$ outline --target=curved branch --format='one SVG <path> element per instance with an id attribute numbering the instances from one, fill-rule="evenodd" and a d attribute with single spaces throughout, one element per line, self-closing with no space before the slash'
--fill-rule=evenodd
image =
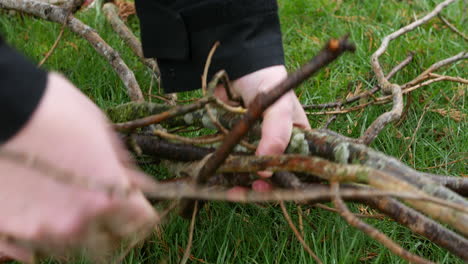
<path id="1" fill-rule="evenodd" d="M 134 101 L 144 101 L 143 95 L 133 73 L 122 59 L 117 51 L 116 51 L 102 39 L 96 31 L 72 15 L 68 16 L 68 12 L 66 9 L 45 3 L 32 0 L 0 0 L 0 8 L 12 9 L 40 17 L 40 18 L 61 24 L 65 24 L 75 33 L 84 38 L 92 45 L 94 49 L 108 61 L 125 85 L 129 96 Z"/>
<path id="2" fill-rule="evenodd" d="M 447 0 L 437 5 L 434 10 L 422 18 L 417 20 L 410 24 L 392 33 L 384 38 L 381 45 L 371 57 L 371 63 L 373 70 L 376 75 L 378 83 L 384 93 L 391 94 L 393 98 L 393 106 L 391 111 L 384 113 L 375 120 L 365 132 L 363 136 L 360 138 L 364 144 L 368 145 L 373 141 L 386 125 L 400 118 L 403 110 L 402 87 L 397 84 L 390 83 L 384 75 L 383 70 L 378 59 L 386 50 L 390 41 L 393 40 L 406 33 L 413 30 L 428 21 L 441 12 L 443 8 L 457 0 Z"/>

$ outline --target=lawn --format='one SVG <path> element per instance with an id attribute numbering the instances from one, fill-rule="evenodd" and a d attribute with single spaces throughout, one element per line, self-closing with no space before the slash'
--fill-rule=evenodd
<path id="1" fill-rule="evenodd" d="M 328 39 L 348 33 L 357 46 L 356 54 L 344 56 L 296 90 L 303 104 L 324 103 L 344 98 L 358 89 L 371 89 L 376 82 L 370 66 L 370 56 L 378 47 L 383 37 L 429 12 L 439 1 L 370 1 L 280 0 L 279 5 L 287 67 L 291 72 L 312 57 Z M 399 159 L 411 167 L 427 172 L 467 177 L 468 132 L 466 118 L 467 86 L 451 82 L 440 82 L 417 90 L 405 99 L 407 105 L 402 121 L 395 125 L 389 125 L 370 146 Z M 302 247 L 288 226 L 277 204 L 233 204 L 217 202 L 208 204 L 200 213 L 195 229 L 191 262 L 196 263 L 311 263 L 312 259 Z M 309 206 L 302 206 L 304 236 L 306 241 L 324 263 L 395 263 L 404 262 L 378 243 L 350 226 L 335 213 Z M 57 48 L 43 67 L 64 74 L 99 106 L 105 108 L 129 101 L 125 87 L 106 61 L 100 57 L 86 41 L 67 30 Z M 436 18 L 428 23 L 392 42 L 389 49 L 380 60 L 386 73 L 411 51 L 415 53 L 414 61 L 394 77 L 393 82 L 403 83 L 412 79 L 433 63 L 467 49 L 467 43 Z M 8 42 L 37 63 L 51 47 L 60 30 L 60 25 L 34 18 L 0 11 L 0 32 Z M 178 263 L 187 242 L 189 222 L 174 214 L 143 246 L 130 252 L 124 263 Z M 375 226 L 408 250 L 438 263 L 462 263 L 462 261 L 436 245 L 390 220 L 367 219 L 366 222 Z M 158 92 L 158 86 L 150 89 L 151 75 L 113 31 L 102 15 L 90 11 L 76 15 L 96 30 L 112 46 L 121 53 L 124 60 L 133 70 L 145 94 Z M 329 128 L 350 137 L 359 137 L 376 117 L 390 109 L 391 104 L 366 107 L 362 110 L 338 116 Z M 466 7 L 461 0 L 444 10 L 442 14 L 461 30 L 467 22 Z M 467 78 L 467 61 L 462 61 L 442 69 L 437 73 Z M 313 114 L 310 118 L 312 127 L 322 127 L 327 120 L 327 116 Z M 465 117 L 459 123 L 449 115 L 440 114 L 440 109 L 456 111 Z M 292 203 L 287 205 L 294 222 L 298 222 L 298 207 Z M 145 168 L 156 177 L 167 177 L 163 168 Z M 133 16 L 127 21 L 135 33 L 139 34 L 137 17 Z M 198 91 L 179 95 L 181 99 L 201 96 Z M 349 206 L 355 211 L 370 210 L 358 204 Z M 421 126 L 415 131 L 422 114 Z"/>

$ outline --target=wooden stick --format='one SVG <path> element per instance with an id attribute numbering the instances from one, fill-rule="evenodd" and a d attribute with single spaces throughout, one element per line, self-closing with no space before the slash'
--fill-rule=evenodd
<path id="1" fill-rule="evenodd" d="M 118 7 L 114 3 L 111 2 L 104 4 L 102 9 L 104 14 L 114 30 L 120 37 L 130 48 L 137 57 L 154 73 L 158 76 L 160 76 L 159 68 L 155 59 L 149 58 L 144 57 L 141 43 L 133 33 L 120 18 L 118 14 Z"/>
<path id="2" fill-rule="evenodd" d="M 339 184 L 335 182 L 331 186 L 332 191 L 334 194 L 333 199 L 332 199 L 335 206 L 340 212 L 340 214 L 350 225 L 355 227 L 382 244 L 395 254 L 412 263 L 425 264 L 434 263 L 430 261 L 413 254 L 407 251 L 393 241 L 384 234 L 379 231 L 373 227 L 367 224 L 360 220 L 351 213 L 345 204 L 340 196 L 339 189 Z"/>
<path id="3" fill-rule="evenodd" d="M 68 15 L 68 10 L 63 8 L 45 3 L 32 0 L 0 0 L 1 7 L 15 10 L 30 14 L 41 18 L 61 24 L 65 24 L 75 33 L 84 38 L 92 45 L 94 49 L 108 61 L 125 85 L 129 96 L 134 101 L 144 101 L 144 97 L 132 71 L 129 68 L 122 59 L 117 51 L 116 51 L 101 38 L 96 31 L 76 18 L 72 15 Z"/>
<path id="4" fill-rule="evenodd" d="M 283 214 L 289 226 L 295 235 L 298 240 L 311 257 L 318 263 L 320 264 L 324 263 L 321 260 L 306 243 L 294 224 L 288 213 L 283 201 L 280 201 L 279 203 Z"/>
<path id="5" fill-rule="evenodd" d="M 348 104 L 370 96 L 380 90 L 380 88 L 378 85 L 374 85 L 370 91 L 366 91 L 362 93 L 357 95 L 338 102 L 331 102 L 322 104 L 304 105 L 303 106 L 304 109 L 319 109 L 332 108 L 342 106 L 346 104 Z M 412 60 L 414 56 L 414 52 L 410 52 L 408 56 L 401 62 L 390 71 L 385 77 L 385 78 L 390 79 L 399 71 L 409 64 Z"/>

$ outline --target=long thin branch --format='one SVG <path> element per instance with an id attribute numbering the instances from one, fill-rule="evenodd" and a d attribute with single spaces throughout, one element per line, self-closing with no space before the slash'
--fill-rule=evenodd
<path id="1" fill-rule="evenodd" d="M 198 145 L 217 143 L 215 142 L 219 142 L 225 137 L 222 135 L 214 135 L 210 137 L 205 137 L 207 136 L 196 138 L 192 138 L 180 136 L 176 134 L 167 133 L 167 132 L 161 130 L 157 130 L 157 129 L 152 131 L 154 135 L 158 136 L 165 139 L 178 141 L 183 143 L 190 144 L 200 144 Z"/>
<path id="2" fill-rule="evenodd" d="M 418 131 L 422 123 L 422 121 L 425 115 L 426 114 L 430 104 L 429 104 L 424 107 L 424 110 L 419 119 L 417 123 L 417 124 L 410 141 L 404 151 L 401 155 L 399 159 L 401 160 L 405 155 L 411 147 L 412 146 L 415 139 Z"/>
<path id="3" fill-rule="evenodd" d="M 142 118 L 122 123 L 114 124 L 114 128 L 119 131 L 127 131 L 146 126 L 153 124 L 155 124 L 176 116 L 185 114 L 196 110 L 201 108 L 205 105 L 215 100 L 214 97 L 205 97 L 192 104 L 186 105 L 181 105 L 171 108 L 167 111 Z"/>
<path id="4" fill-rule="evenodd" d="M 405 89 L 409 87 L 414 86 L 422 80 L 427 77 L 427 75 L 435 71 L 440 68 L 445 66 L 456 62 L 461 60 L 468 59 L 468 52 L 464 51 L 453 56 L 437 62 L 433 64 L 429 67 L 423 72 L 414 79 L 411 81 L 403 85 L 403 89 Z"/>
<path id="5" fill-rule="evenodd" d="M 0 8 L 12 9 L 40 17 L 40 18 L 62 24 L 66 24 L 73 32 L 86 39 L 94 48 L 94 49 L 108 61 L 125 85 L 129 96 L 134 101 L 143 101 L 144 99 L 143 95 L 133 73 L 122 59 L 117 51 L 116 51 L 101 38 L 96 31 L 72 15 L 68 16 L 68 11 L 66 9 L 45 3 L 32 0 L 0 0 Z"/>
<path id="6" fill-rule="evenodd" d="M 360 218 L 370 218 L 379 219 L 381 220 L 385 218 L 385 215 L 381 214 L 374 215 L 368 214 L 361 214 L 353 213 L 354 216 Z M 313 205 L 314 207 L 322 209 L 328 211 L 332 212 L 339 213 L 339 210 L 325 205 L 320 203 L 318 203 Z"/>
<path id="7" fill-rule="evenodd" d="M 285 171 L 305 173 L 309 173 L 329 181 L 365 183 L 377 188 L 384 190 L 400 191 L 412 191 L 426 197 L 420 199 L 452 208 L 459 211 L 463 214 L 457 216 L 468 220 L 468 210 L 467 201 L 456 199 L 456 197 L 446 197 L 447 201 L 437 197 L 437 193 L 433 196 L 426 196 L 423 191 L 418 191 L 418 184 L 404 178 L 393 175 L 388 172 L 381 171 L 358 165 L 347 165 L 335 163 L 319 158 L 300 155 L 285 155 L 281 156 L 263 156 L 259 157 L 253 156 L 232 156 L 219 168 L 218 172 L 224 173 L 243 172 L 251 172 L 267 170 L 272 171 Z M 425 212 L 425 208 L 417 208 Z M 427 211 L 430 214 L 438 213 Z M 446 219 L 450 222 L 455 221 Z M 468 221 L 466 224 L 468 229 Z M 428 209 L 431 206 L 427 205 Z M 463 231 L 468 233 L 468 230 Z"/>
<path id="8" fill-rule="evenodd" d="M 465 41 L 468 41 L 468 36 L 467 36 L 462 32 L 460 31 L 452 24 L 440 14 L 438 16 L 441 21 L 446 25 L 448 26 L 450 30 L 451 30 L 455 33 L 462 37 Z"/>
<path id="9" fill-rule="evenodd" d="M 408 94 L 422 87 L 427 86 L 436 82 L 444 81 L 457 82 L 463 84 L 468 84 L 468 80 L 460 77 L 456 77 L 440 75 L 436 74 L 428 73 L 425 78 L 421 79 L 421 81 L 431 77 L 433 78 L 428 80 L 408 87 L 405 84 L 405 88 L 401 91 L 403 95 Z M 371 105 L 380 105 L 388 103 L 392 100 L 392 96 L 391 95 L 387 96 L 384 96 L 376 98 L 373 98 L 373 101 L 368 102 L 348 108 L 338 110 L 334 110 L 317 112 L 307 112 L 307 115 L 328 115 L 345 114 L 350 112 L 359 110 L 367 107 Z"/>
<path id="10" fill-rule="evenodd" d="M 330 187 L 323 185 L 316 185 L 307 189 L 295 190 L 274 190 L 270 192 L 260 192 L 250 191 L 235 193 L 229 192 L 229 190 L 212 187 L 195 186 L 186 182 L 147 184 L 144 186 L 140 186 L 146 197 L 167 200 L 172 200 L 185 198 L 202 200 L 225 201 L 245 203 L 264 202 L 293 201 L 321 201 L 331 199 L 333 195 L 330 191 Z M 365 199 L 371 197 L 392 197 L 410 200 L 435 201 L 427 196 L 423 196 L 411 192 L 391 191 L 386 191 L 371 189 L 367 190 L 361 189 L 346 189 L 339 192 L 343 198 L 350 199 Z"/>
<path id="11" fill-rule="evenodd" d="M 392 252 L 397 255 L 407 260 L 411 263 L 416 263 L 425 264 L 434 263 L 430 261 L 413 254 L 407 251 L 393 241 L 380 231 L 369 225 L 360 220 L 351 213 L 346 205 L 340 196 L 338 183 L 332 183 L 331 188 L 334 195 L 332 200 L 335 206 L 340 212 L 340 214 L 350 225 L 355 227 L 363 232 L 372 238 L 380 242 Z"/>
<path id="12" fill-rule="evenodd" d="M 358 201 L 366 204 L 392 218 L 401 224 L 407 227 L 414 232 L 423 236 L 440 246 L 447 249 L 455 255 L 468 262 L 468 251 L 464 250 L 464 248 L 468 248 L 468 240 L 441 225 L 433 220 L 428 218 L 422 214 L 411 208 L 410 208 L 394 199 L 385 197 L 380 198 L 371 198 L 360 200 Z"/>
<path id="13" fill-rule="evenodd" d="M 55 41 L 51 47 L 42 60 L 38 63 L 38 67 L 41 67 L 47 60 L 52 54 L 54 50 L 55 50 L 59 43 L 63 35 L 65 30 L 66 24 L 64 23 L 61 27 L 60 31 Z"/>
<path id="14" fill-rule="evenodd" d="M 293 223 L 291 218 L 288 213 L 284 203 L 283 201 L 280 201 L 280 206 L 284 216 L 288 224 L 295 235 L 296 237 L 304 248 L 309 254 L 317 263 L 321 264 L 323 263 L 313 251 L 307 244 L 304 240 L 300 233 L 297 229 L 295 225 Z"/>
<path id="15" fill-rule="evenodd" d="M 304 110 L 305 109 L 321 109 L 339 107 L 359 100 L 363 98 L 366 98 L 374 94 L 381 89 L 378 85 L 374 85 L 370 91 L 366 91 L 360 94 L 351 97 L 341 101 L 336 102 L 332 102 L 321 104 L 303 105 Z M 406 66 L 411 62 L 414 56 L 414 52 L 410 52 L 408 56 L 390 71 L 385 77 L 385 78 L 390 79 L 399 71 Z"/>
<path id="16" fill-rule="evenodd" d="M 118 14 L 118 7 L 114 3 L 111 2 L 104 4 L 102 9 L 104 14 L 114 30 L 120 37 L 130 48 L 134 53 L 148 68 L 159 76 L 160 76 L 159 68 L 155 59 L 146 58 L 144 57 L 141 43 L 133 33 L 120 18 Z"/>
<path id="17" fill-rule="evenodd" d="M 181 264 L 185 264 L 187 261 L 190 255 L 193 239 L 194 230 L 196 218 L 196 216 L 198 209 L 198 202 L 195 202 L 194 208 L 190 224 L 188 241 L 184 252 L 183 257 L 180 263 Z"/>

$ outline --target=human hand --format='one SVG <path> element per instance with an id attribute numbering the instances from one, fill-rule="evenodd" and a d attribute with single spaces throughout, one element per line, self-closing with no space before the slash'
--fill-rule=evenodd
<path id="1" fill-rule="evenodd" d="M 261 139 L 256 152 L 257 155 L 278 155 L 283 153 L 287 147 L 292 133 L 293 126 L 311 129 L 306 115 L 298 99 L 292 90 L 277 101 L 264 112 L 263 118 Z M 287 71 L 283 65 L 278 65 L 265 68 L 242 77 L 232 82 L 232 87 L 235 93 L 241 96 L 247 107 L 260 92 L 267 92 L 287 77 Z M 266 191 L 271 189 L 271 186 L 263 180 L 257 180 L 252 184 L 252 188 L 257 191 Z M 225 101 L 228 101 L 224 86 L 218 86 L 215 91 L 215 95 Z M 264 178 L 271 177 L 272 173 L 264 171 L 258 174 Z"/>
<path id="2" fill-rule="evenodd" d="M 139 191 L 131 192 L 125 197 L 102 191 L 97 186 L 111 186 L 115 190 L 125 190 L 133 187 L 137 179 L 136 172 L 131 170 L 125 163 L 130 164 L 130 160 L 101 111 L 69 82 L 57 74 L 49 74 L 47 87 L 41 102 L 29 121 L 12 139 L 0 146 L 0 150 L 25 154 L 31 158 L 35 157 L 71 174 L 82 182 L 91 183 L 91 188 L 62 182 L 24 162 L 13 162 L 0 155 L 0 252 L 23 262 L 32 263 L 33 254 L 38 251 L 49 255 L 62 256 L 80 250 L 86 250 L 92 255 L 134 235 L 147 230 L 156 222 L 157 214 Z M 13 242 L 1 236 L 6 235 L 14 238 Z"/>

